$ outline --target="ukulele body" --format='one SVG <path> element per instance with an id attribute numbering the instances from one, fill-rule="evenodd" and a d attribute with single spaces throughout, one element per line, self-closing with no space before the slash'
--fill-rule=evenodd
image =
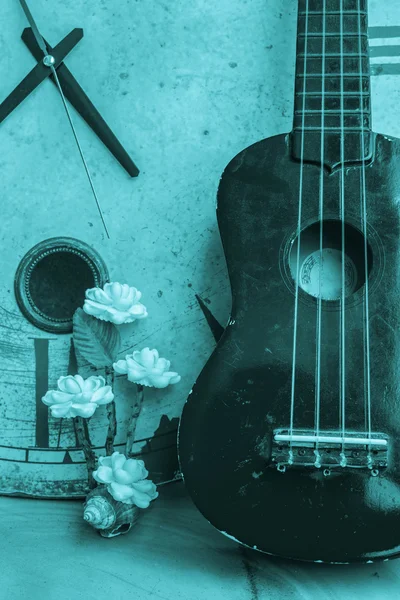
<path id="1" fill-rule="evenodd" d="M 228 326 L 197 380 L 184 407 L 179 430 L 179 459 L 185 484 L 197 508 L 214 527 L 248 547 L 281 557 L 318 562 L 348 562 L 390 558 L 400 555 L 400 308 L 400 140 L 377 134 L 373 135 L 373 159 L 362 169 L 360 165 L 344 169 L 346 247 L 349 287 L 345 301 L 345 356 L 343 360 L 341 340 L 340 300 L 322 300 L 319 384 L 316 376 L 318 298 L 306 291 L 307 267 L 303 274 L 303 286 L 299 290 L 297 322 L 296 371 L 293 416 L 294 429 L 314 432 L 316 420 L 316 391 L 319 386 L 319 432 L 341 432 L 343 409 L 341 394 L 345 385 L 345 432 L 368 432 L 368 406 L 373 432 L 387 436 L 386 467 L 372 468 L 297 466 L 279 472 L 274 463 L 274 430 L 288 429 L 290 421 L 294 322 L 295 317 L 296 235 L 299 206 L 300 163 L 291 158 L 290 133 L 262 140 L 238 154 L 225 169 L 218 191 L 217 217 L 232 288 L 232 312 Z M 314 225 L 318 219 L 321 168 L 317 165 L 303 164 L 302 186 L 302 264 L 308 261 L 311 278 L 319 241 Z M 341 170 L 323 170 L 323 187 L 327 266 L 332 252 L 340 251 L 340 206 Z M 361 198 L 365 189 L 367 201 L 370 396 L 368 401 L 365 362 L 365 271 Z"/>

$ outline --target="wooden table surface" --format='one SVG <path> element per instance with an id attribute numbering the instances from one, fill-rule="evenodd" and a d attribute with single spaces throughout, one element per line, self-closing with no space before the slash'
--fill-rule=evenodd
<path id="1" fill-rule="evenodd" d="M 220 600 L 303 600 L 314 599 L 367 600 L 400 599 L 400 560 L 365 565 L 337 566 L 297 563 L 270 558 L 258 552 L 245 549 L 217 532 L 199 513 L 187 495 L 182 481 L 159 487 L 160 496 L 147 511 L 143 511 L 140 523 L 126 535 L 106 540 L 82 520 L 82 501 L 66 501 L 38 500 L 0 496 L 0 555 L 1 561 L 0 600 L 103 600 L 131 598 L 137 600 Z"/>

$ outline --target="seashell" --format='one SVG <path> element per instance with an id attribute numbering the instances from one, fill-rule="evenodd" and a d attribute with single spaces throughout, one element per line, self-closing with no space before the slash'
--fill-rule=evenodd
<path id="1" fill-rule="evenodd" d="M 128 532 L 138 519 L 140 509 L 135 505 L 129 505 L 115 500 L 107 490 L 106 487 L 101 485 L 92 490 L 87 496 L 84 506 L 84 512 L 83 519 L 98 531 L 104 537 L 113 537 Z"/>
<path id="2" fill-rule="evenodd" d="M 97 529 L 107 529 L 114 525 L 117 518 L 116 511 L 107 498 L 103 496 L 98 495 L 90 498 L 85 505 L 84 514 L 84 520 Z"/>

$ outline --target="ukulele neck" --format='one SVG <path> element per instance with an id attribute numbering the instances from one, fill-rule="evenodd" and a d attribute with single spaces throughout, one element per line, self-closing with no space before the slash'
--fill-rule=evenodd
<path id="1" fill-rule="evenodd" d="M 299 0 L 294 115 L 292 138 L 292 154 L 295 159 L 324 165 L 331 169 L 344 163 L 362 162 L 371 156 L 371 114 L 367 14 L 367 0 Z"/>

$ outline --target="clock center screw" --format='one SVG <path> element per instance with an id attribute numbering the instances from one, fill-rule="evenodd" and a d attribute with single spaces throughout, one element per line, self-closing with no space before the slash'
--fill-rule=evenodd
<path id="1" fill-rule="evenodd" d="M 43 59 L 43 64 L 46 66 L 50 67 L 54 65 L 55 63 L 55 58 L 51 55 L 46 55 Z"/>

